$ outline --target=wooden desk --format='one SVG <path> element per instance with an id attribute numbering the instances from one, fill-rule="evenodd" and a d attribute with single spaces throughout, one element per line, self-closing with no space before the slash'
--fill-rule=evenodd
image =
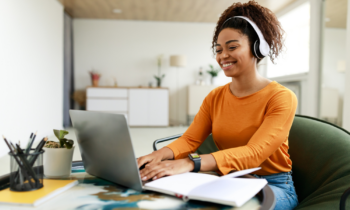
<path id="1" fill-rule="evenodd" d="M 255 197 L 250 200 L 243 206 L 239 208 L 234 208 L 230 206 L 221 205 L 207 202 L 193 201 L 185 202 L 178 198 L 150 191 L 138 192 L 90 175 L 83 170 L 73 171 L 69 179 L 79 180 L 78 185 L 58 195 L 46 202 L 36 207 L 28 207 L 13 205 L 4 205 L 0 204 L 0 209 L 5 210 L 26 210 L 30 209 L 41 210 L 56 210 L 73 209 L 77 210 L 94 209 L 114 209 L 118 208 L 125 209 L 159 209 L 168 210 L 197 209 L 207 209 L 216 210 L 226 209 L 245 210 L 260 209 L 262 210 L 273 209 L 275 205 L 275 198 L 271 189 L 267 186 Z M 9 181 L 8 175 L 0 177 L 0 189 L 3 189 Z M 247 175 L 250 179 L 255 177 Z"/>

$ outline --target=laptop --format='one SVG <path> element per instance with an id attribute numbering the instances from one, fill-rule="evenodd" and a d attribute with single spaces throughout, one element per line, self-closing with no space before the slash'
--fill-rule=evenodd
<path id="1" fill-rule="evenodd" d="M 73 127 L 76 129 L 76 135 L 84 166 L 86 172 L 90 174 L 138 191 L 142 191 L 143 187 L 143 183 L 139 174 L 139 171 L 132 143 L 128 125 L 125 116 L 122 114 L 116 114 L 90 111 L 70 110 L 69 111 Z"/>

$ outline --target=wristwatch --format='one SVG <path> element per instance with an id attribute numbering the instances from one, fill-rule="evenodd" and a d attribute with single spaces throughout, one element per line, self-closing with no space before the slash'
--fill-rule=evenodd
<path id="1" fill-rule="evenodd" d="M 192 172 L 196 172 L 200 171 L 201 165 L 201 157 L 196 153 L 191 153 L 188 155 L 190 159 L 194 162 L 194 170 L 193 168 Z"/>

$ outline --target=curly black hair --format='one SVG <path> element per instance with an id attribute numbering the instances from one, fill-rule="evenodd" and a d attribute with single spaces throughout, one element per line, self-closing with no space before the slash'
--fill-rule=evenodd
<path id="1" fill-rule="evenodd" d="M 255 22 L 261 31 L 265 39 L 270 47 L 269 55 L 272 62 L 276 59 L 281 52 L 284 45 L 283 34 L 284 36 L 284 31 L 282 28 L 280 23 L 274 13 L 270 10 L 264 7 L 260 6 L 257 2 L 253 1 L 249 1 L 248 3 L 239 3 L 241 2 L 234 3 L 223 12 L 220 17 L 217 23 L 214 33 L 212 43 L 212 49 L 215 55 L 215 48 L 217 41 L 219 33 L 225 28 L 232 28 L 240 30 L 241 33 L 248 36 L 249 41 L 252 46 L 258 37 L 255 31 L 249 23 L 243 19 L 237 18 L 233 18 L 226 22 L 225 21 L 229 18 L 235 16 L 244 16 Z M 257 60 L 260 62 L 260 59 Z"/>

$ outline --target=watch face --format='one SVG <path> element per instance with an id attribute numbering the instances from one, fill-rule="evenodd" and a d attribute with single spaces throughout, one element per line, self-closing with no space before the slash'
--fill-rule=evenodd
<path id="1" fill-rule="evenodd" d="M 200 158 L 200 157 L 197 153 L 193 153 L 191 154 L 190 154 L 192 158 L 196 159 L 194 158 Z"/>

